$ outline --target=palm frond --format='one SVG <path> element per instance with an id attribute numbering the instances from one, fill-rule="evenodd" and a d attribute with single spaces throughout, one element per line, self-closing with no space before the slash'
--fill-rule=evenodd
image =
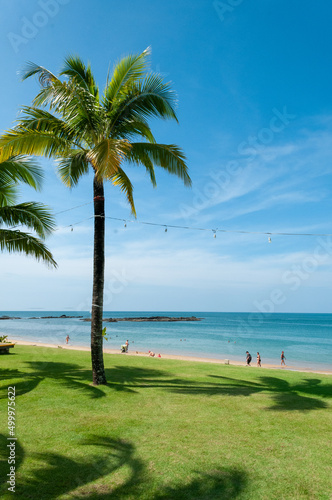
<path id="1" fill-rule="evenodd" d="M 136 218 L 136 211 L 134 203 L 133 194 L 133 188 L 132 184 L 130 180 L 122 168 L 118 168 L 118 169 L 117 173 L 111 176 L 110 179 L 113 185 L 115 186 L 119 186 L 121 191 L 125 194 L 128 202 L 131 208 L 132 213 Z"/>
<path id="2" fill-rule="evenodd" d="M 175 110 L 176 104 L 176 96 L 170 85 L 164 83 L 162 77 L 157 74 L 150 74 L 143 80 L 132 85 L 112 109 L 108 114 L 110 122 L 116 127 L 118 122 L 128 119 L 133 119 L 138 120 L 155 117 L 165 119 L 173 119 L 178 122 Z"/>
<path id="3" fill-rule="evenodd" d="M 23 155 L 12 156 L 6 157 L 4 151 L 0 149 L 0 186 L 19 182 L 23 182 L 35 189 L 40 190 L 43 177 L 41 168 L 33 159 Z"/>
<path id="4" fill-rule="evenodd" d="M 87 158 L 92 165 L 96 173 L 98 179 L 101 180 L 104 178 L 108 179 L 115 175 L 119 169 L 122 161 L 123 161 L 131 147 L 129 142 L 124 140 L 104 139 L 87 153 Z"/>
<path id="5" fill-rule="evenodd" d="M 52 232 L 55 228 L 55 223 L 54 219 L 45 205 L 34 202 L 25 202 L 20 204 L 9 206 L 4 206 L 0 207 L 0 225 L 1 227 L 4 223 L 6 226 L 23 225 L 30 229 L 33 229 L 39 237 L 44 238 Z"/>
<path id="6" fill-rule="evenodd" d="M 44 88 L 42 88 L 33 101 L 33 105 L 35 108 L 46 107 L 48 106 L 50 110 L 55 110 L 60 116 L 64 117 L 71 112 L 71 109 L 82 101 L 84 100 L 84 98 L 88 100 L 88 104 L 91 108 L 96 103 L 95 99 L 87 89 L 78 85 L 74 79 L 62 82 L 61 80 L 57 80 Z M 84 107 L 87 107 L 86 103 Z M 82 102 L 81 103 L 82 108 Z"/>
<path id="7" fill-rule="evenodd" d="M 141 116 L 140 120 L 136 119 L 123 119 L 122 121 L 118 120 L 115 126 L 112 131 L 112 137 L 119 138 L 125 138 L 128 140 L 135 138 L 135 136 L 140 136 L 140 138 L 146 139 L 148 142 L 155 143 L 156 141 L 148 124 L 146 120 Z"/>
<path id="8" fill-rule="evenodd" d="M 82 141 L 82 134 L 79 129 L 71 127 L 69 123 L 61 119 L 49 112 L 45 110 L 33 107 L 21 107 L 25 114 L 20 120 L 19 127 L 28 130 L 35 130 L 41 132 L 49 132 L 63 139 L 78 146 Z"/>
<path id="9" fill-rule="evenodd" d="M 153 163 L 149 155 L 145 153 L 141 152 L 135 151 L 135 145 L 134 147 L 134 151 L 131 149 L 130 153 L 127 155 L 126 160 L 130 163 L 134 163 L 138 166 L 143 165 L 145 168 L 150 178 L 151 184 L 152 182 L 153 187 L 156 187 L 157 185 L 154 167 Z M 132 146 L 136 144 L 132 143 Z"/>
<path id="10" fill-rule="evenodd" d="M 25 255 L 30 256 L 43 261 L 50 267 L 57 267 L 57 264 L 54 259 L 52 254 L 45 244 L 39 239 L 30 234 L 15 230 L 0 229 L 0 250 L 3 251 L 24 253 Z"/>
<path id="11" fill-rule="evenodd" d="M 83 136 L 88 140 L 87 136 L 92 137 L 94 141 L 103 127 L 104 120 L 104 112 L 97 98 L 88 90 L 83 86 L 79 86 L 75 80 L 72 79 L 67 82 L 58 81 L 45 88 L 43 88 L 33 101 L 33 108 L 23 108 L 25 112 L 30 109 L 36 109 L 48 107 L 50 111 L 55 111 L 68 126 L 72 130 L 76 129 L 76 135 L 82 138 Z"/>
<path id="12" fill-rule="evenodd" d="M 97 142 L 97 138 L 104 129 L 104 112 L 99 102 L 92 93 L 83 86 L 79 86 L 73 78 L 67 83 L 53 86 L 52 93 L 52 100 L 50 104 L 50 108 L 54 109 L 68 124 L 72 129 L 76 129 L 80 136 L 91 137 L 93 142 Z"/>
<path id="13" fill-rule="evenodd" d="M 25 67 L 20 73 L 23 80 L 36 75 L 38 78 L 39 82 L 42 87 L 46 87 L 59 79 L 56 76 L 48 70 L 42 66 L 37 65 L 32 62 L 28 62 Z"/>
<path id="14" fill-rule="evenodd" d="M 10 183 L 1 183 L 0 181 L 0 207 L 3 207 L 7 205 L 12 205 L 15 203 L 17 196 L 17 188 L 16 184 Z"/>
<path id="15" fill-rule="evenodd" d="M 72 129 L 75 129 L 81 138 L 90 146 L 97 143 L 104 134 L 106 120 L 104 110 L 100 108 L 99 103 L 93 100 L 88 92 L 83 89 L 75 89 L 75 95 L 67 107 L 63 115 L 64 118 Z"/>
<path id="16" fill-rule="evenodd" d="M 138 165 L 142 164 L 147 167 L 151 164 L 161 167 L 170 173 L 176 175 L 183 180 L 186 186 L 191 186 L 191 180 L 188 173 L 188 168 L 185 162 L 186 158 L 182 150 L 177 145 L 171 145 L 144 143 L 132 143 L 131 148 L 127 155 L 127 160 Z"/>
<path id="17" fill-rule="evenodd" d="M 71 147 L 71 143 L 64 138 L 59 137 L 51 132 L 45 132 L 37 130 L 30 130 L 19 126 L 4 133 L 0 139 L 0 145 L 5 155 L 13 156 L 18 155 L 32 155 L 48 157 L 52 157 L 63 156 L 67 150 Z"/>
<path id="18" fill-rule="evenodd" d="M 99 90 L 97 85 L 94 79 L 91 69 L 90 64 L 86 67 L 83 61 L 77 56 L 69 56 L 64 60 L 64 65 L 59 75 L 64 75 L 68 77 L 76 83 L 77 85 L 81 86 L 87 90 L 96 98 L 98 99 L 99 94 Z"/>
<path id="19" fill-rule="evenodd" d="M 86 152 L 77 150 L 73 150 L 65 157 L 58 160 L 58 172 L 61 179 L 67 187 L 71 187 L 75 186 L 78 182 L 81 176 L 87 174 L 89 170 L 89 163 L 87 159 Z"/>
<path id="20" fill-rule="evenodd" d="M 114 66 L 112 77 L 107 86 L 104 93 L 104 103 L 107 109 L 109 109 L 113 102 L 121 92 L 125 92 L 128 84 L 135 82 L 139 79 L 141 79 L 148 69 L 149 62 L 148 60 L 151 53 L 150 47 L 149 47 L 140 54 L 125 56 Z"/>
<path id="21" fill-rule="evenodd" d="M 60 112 L 61 106 L 63 106 L 63 98 L 68 92 L 68 86 L 67 82 L 63 82 L 60 80 L 56 80 L 46 87 L 42 87 L 40 91 L 36 96 L 33 101 L 33 106 L 37 108 L 41 107 L 45 107 L 49 106 L 50 109 L 55 111 Z"/>

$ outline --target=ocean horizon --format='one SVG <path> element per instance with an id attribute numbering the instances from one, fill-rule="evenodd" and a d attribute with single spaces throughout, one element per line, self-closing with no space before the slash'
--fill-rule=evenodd
<path id="1" fill-rule="evenodd" d="M 320 369 L 332 369 L 332 314 L 298 313 L 231 313 L 184 311 L 104 311 L 104 318 L 151 316 L 198 317 L 201 321 L 157 322 L 118 322 L 106 323 L 108 341 L 103 342 L 105 348 L 121 350 L 121 346 L 128 338 L 130 350 L 147 352 L 150 350 L 156 353 L 232 360 L 245 362 L 245 354 L 247 350 L 251 353 L 254 365 L 256 358 L 256 352 L 260 352 L 263 364 L 279 364 L 281 351 L 285 351 L 287 367 L 293 368 Z M 0 315 L 20 318 L 0 321 L 0 335 L 8 335 L 8 339 L 63 345 L 68 334 L 70 338 L 69 346 L 90 346 L 90 323 L 82 321 L 79 317 L 90 318 L 89 311 L 0 311 Z M 59 318 L 63 315 L 75 317 L 72 318 Z M 47 316 L 58 316 L 55 318 L 44 318 Z"/>

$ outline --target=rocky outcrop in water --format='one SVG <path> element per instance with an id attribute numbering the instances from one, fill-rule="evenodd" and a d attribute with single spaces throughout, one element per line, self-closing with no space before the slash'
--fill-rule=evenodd
<path id="1" fill-rule="evenodd" d="M 31 317 L 27 319 L 73 319 L 78 318 L 80 319 L 84 317 L 82 316 L 73 316 L 62 315 L 58 316 L 53 316 L 35 317 Z"/>
<path id="2" fill-rule="evenodd" d="M 4 315 L 0 317 L 0 320 L 4 320 L 17 319 L 22 319 L 19 317 L 13 317 Z"/>
<path id="3" fill-rule="evenodd" d="M 122 321 L 139 322 L 166 322 L 187 321 L 201 321 L 202 318 L 198 318 L 194 316 L 188 317 L 179 317 L 157 316 L 151 316 L 149 317 L 135 317 L 113 318 L 103 318 L 103 322 L 118 322 Z M 89 318 L 85 318 L 81 321 L 89 322 L 92 320 Z"/>
<path id="4" fill-rule="evenodd" d="M 82 316 L 73 316 L 62 315 L 58 316 L 48 316 L 37 318 L 35 319 L 71 319 L 78 318 L 80 319 L 84 317 Z"/>
<path id="5" fill-rule="evenodd" d="M 25 319 L 60 319 L 58 318 L 65 319 L 78 318 L 80 319 L 84 317 L 82 316 L 73 316 L 62 315 L 58 316 L 54 316 L 36 317 L 30 317 Z M 0 320 L 10 320 L 15 319 L 15 320 L 19 319 L 23 319 L 20 317 L 16 317 L 4 315 L 0 317 Z"/>
<path id="6" fill-rule="evenodd" d="M 157 316 L 151 316 L 149 317 L 135 317 L 113 318 L 103 318 L 103 322 L 119 322 L 123 321 L 138 322 L 166 322 L 189 321 L 201 321 L 202 318 L 198 318 L 194 316 L 188 317 L 179 317 Z M 85 318 L 82 316 L 69 316 L 65 315 L 55 316 L 31 317 L 26 319 L 82 319 L 80 321 L 91 322 L 91 318 Z M 20 317 L 15 317 L 4 315 L 0 317 L 0 320 L 23 319 Z"/>

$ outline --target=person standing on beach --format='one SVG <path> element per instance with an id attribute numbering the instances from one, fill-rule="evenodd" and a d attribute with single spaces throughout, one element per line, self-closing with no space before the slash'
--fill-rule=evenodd
<path id="1" fill-rule="evenodd" d="M 284 365 L 285 365 L 285 361 L 286 359 L 284 353 L 284 351 L 282 351 L 281 356 L 281 366 Z"/>
<path id="2" fill-rule="evenodd" d="M 246 352 L 246 365 L 248 366 L 252 366 L 250 365 L 252 357 L 251 356 L 249 352 L 247 350 Z"/>
<path id="3" fill-rule="evenodd" d="M 261 367 L 261 358 L 259 352 L 257 352 L 257 366 L 260 367 Z"/>
<path id="4" fill-rule="evenodd" d="M 66 344 L 68 344 L 70 338 L 68 334 L 66 337 Z"/>
<path id="5" fill-rule="evenodd" d="M 126 348 L 126 352 L 128 352 L 129 346 L 129 342 L 127 339 L 125 344 Z"/>

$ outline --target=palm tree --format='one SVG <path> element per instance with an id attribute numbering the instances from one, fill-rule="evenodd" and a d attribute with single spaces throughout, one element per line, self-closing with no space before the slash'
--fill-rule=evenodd
<path id="1" fill-rule="evenodd" d="M 106 384 L 102 345 L 103 340 L 102 329 L 104 276 L 104 242 L 105 222 L 104 199 L 104 181 L 110 181 L 124 192 L 134 215 L 136 215 L 133 197 L 133 186 L 124 169 L 124 164 L 143 165 L 149 174 L 152 184 L 156 186 L 154 166 L 158 166 L 181 178 L 187 186 L 191 184 L 183 152 L 175 145 L 157 144 L 147 120 L 154 117 L 177 120 L 175 110 L 176 98 L 169 84 L 165 83 L 160 75 L 149 71 L 148 61 L 150 53 L 148 48 L 143 53 L 124 57 L 115 65 L 111 79 L 107 77 L 105 88 L 101 95 L 92 73 L 90 65 L 86 66 L 79 57 L 69 57 L 65 59 L 63 68 L 58 77 L 43 67 L 30 62 L 23 76 L 23 80 L 37 74 L 41 88 L 31 107 L 23 107 L 23 116 L 16 127 L 5 134 L 0 142 L 0 146 L 12 154 L 40 155 L 57 159 L 58 171 L 63 182 L 69 187 L 75 186 L 82 175 L 87 174 L 91 166 L 93 171 L 94 237 L 93 294 L 91 316 L 91 348 L 93 385 Z"/>
<path id="2" fill-rule="evenodd" d="M 41 204 L 33 202 L 27 202 L 19 204 L 15 204 L 17 196 L 17 182 L 23 182 L 36 189 L 40 188 L 41 176 L 40 170 L 37 165 L 28 158 L 21 156 L 5 158 L 0 150 L 0 251 L 6 250 L 10 252 L 20 252 L 34 257 L 38 260 L 42 260 L 50 266 L 56 267 L 57 265 L 50 251 L 45 245 L 43 241 L 46 236 L 51 233 L 54 228 L 54 222 L 52 217 L 45 206 Z M 18 229 L 15 229 L 22 226 L 35 232 L 37 236 Z"/>

